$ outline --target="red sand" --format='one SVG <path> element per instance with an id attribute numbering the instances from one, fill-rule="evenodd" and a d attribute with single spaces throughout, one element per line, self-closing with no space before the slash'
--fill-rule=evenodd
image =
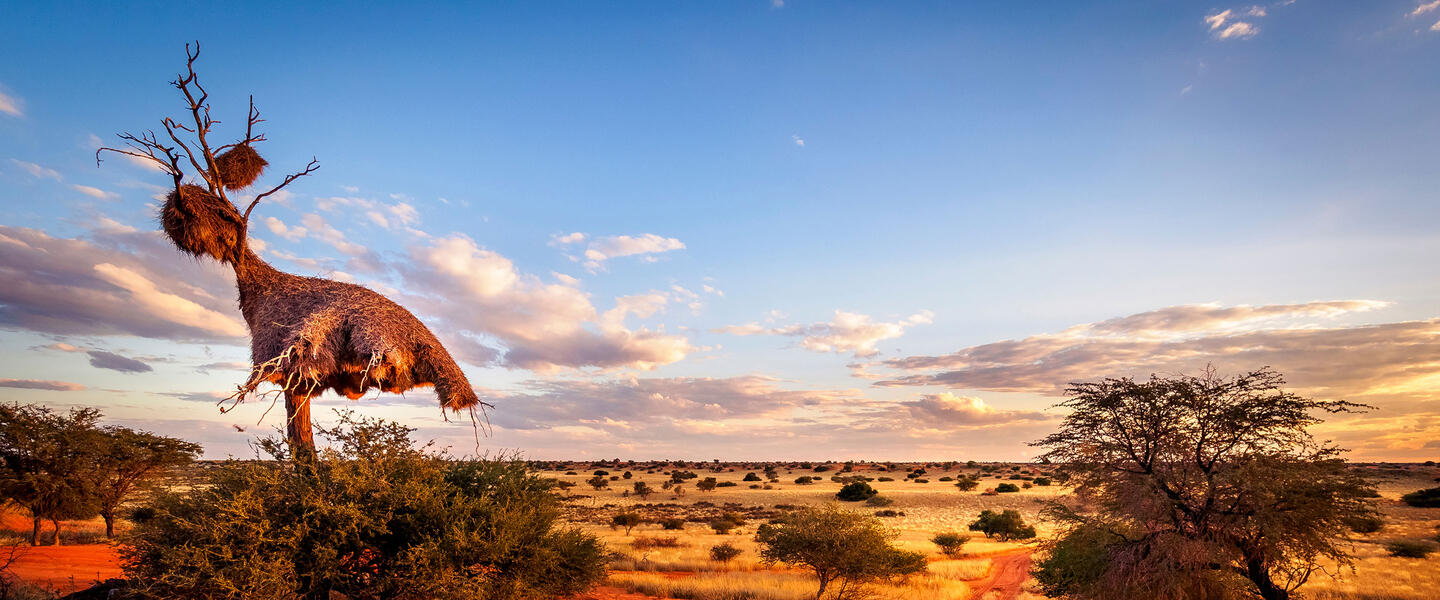
<path id="1" fill-rule="evenodd" d="M 88 544 L 90 545 L 19 547 L 23 555 L 12 565 L 11 570 L 20 580 L 41 587 L 64 593 L 87 588 L 98 581 L 121 576 L 119 558 L 114 546 L 107 544 Z"/>

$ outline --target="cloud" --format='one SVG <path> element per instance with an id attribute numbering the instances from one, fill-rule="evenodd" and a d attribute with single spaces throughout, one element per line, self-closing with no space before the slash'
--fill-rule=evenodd
<path id="1" fill-rule="evenodd" d="M 589 240 L 589 244 L 583 252 L 586 267 L 593 271 L 601 269 L 605 261 L 615 258 L 639 255 L 650 261 L 654 260 L 653 254 L 657 254 L 684 249 L 686 244 L 677 239 L 664 237 L 649 233 L 633 236 L 627 235 L 598 237 L 592 238 L 580 232 L 552 236 L 551 245 L 563 246 L 577 244 Z"/>
<path id="2" fill-rule="evenodd" d="M 305 227 L 301 226 L 288 227 L 284 222 L 274 216 L 264 218 L 264 223 L 270 232 L 288 241 L 294 242 L 304 238 L 308 231 Z"/>
<path id="3" fill-rule="evenodd" d="M 803 147 L 805 146 L 805 140 L 796 134 L 791 136 L 793 142 L 796 146 Z"/>
<path id="4" fill-rule="evenodd" d="M 566 234 L 558 234 L 552 235 L 550 245 L 566 245 L 579 243 L 584 241 L 587 236 L 581 232 L 573 232 Z"/>
<path id="5" fill-rule="evenodd" d="M 943 392 L 938 394 L 927 394 L 917 401 L 903 403 L 917 421 L 935 424 L 962 425 L 983 425 L 1049 420 L 1055 417 L 1036 411 L 1018 411 L 997 409 L 985 403 L 981 398 L 955 395 L 949 392 Z"/>
<path id="6" fill-rule="evenodd" d="M 851 352 L 857 357 L 869 357 L 880 353 L 875 344 L 881 341 L 900 337 L 906 329 L 914 325 L 931 323 L 934 315 L 929 311 L 922 311 L 905 319 L 894 322 L 876 322 L 868 315 L 836 310 L 834 318 L 828 322 L 790 325 L 781 327 L 766 327 L 756 323 L 725 327 L 712 330 L 712 332 L 743 336 L 752 335 L 771 335 L 801 337 L 800 346 L 816 352 Z"/>
<path id="7" fill-rule="evenodd" d="M 897 370 L 903 374 L 876 383 L 880 386 L 940 385 L 949 388 L 1059 395 L 1068 383 L 1114 376 L 1147 376 L 1152 373 L 1196 372 L 1211 363 L 1223 372 L 1237 372 L 1270 364 L 1297 386 L 1321 395 L 1351 395 L 1412 393 L 1440 379 L 1440 319 L 1322 328 L 1316 320 L 1369 310 L 1378 304 L 1367 300 L 1226 308 L 1208 305 L 1174 307 L 1073 327 L 1062 332 L 972 346 L 945 355 L 896 358 L 869 365 Z"/>
<path id="8" fill-rule="evenodd" d="M 547 380 L 526 382 L 527 391 L 493 399 L 497 407 L 493 417 L 497 425 L 517 429 L 547 428 L 583 422 L 599 422 L 608 419 L 614 422 L 648 426 L 662 424 L 710 422 L 722 427 L 725 422 L 741 421 L 751 423 L 764 419 L 788 419 L 795 410 L 843 409 L 864 397 L 855 390 L 791 390 L 781 387 L 779 380 L 761 374 L 726 378 L 689 377 L 667 378 L 628 378 L 597 380 Z"/>
<path id="9" fill-rule="evenodd" d="M 10 159 L 11 162 L 28 173 L 37 178 L 48 178 L 57 181 L 62 181 L 62 176 L 58 172 L 52 169 L 44 167 L 35 163 L 28 162 L 15 159 Z"/>
<path id="10" fill-rule="evenodd" d="M 324 211 L 334 213 L 352 213 L 362 215 L 370 222 L 385 229 L 408 230 L 418 233 L 410 227 L 420 222 L 419 211 L 410 203 L 401 201 L 391 204 L 371 199 L 356 197 L 328 197 L 317 199 L 317 207 Z M 400 194 L 390 194 L 393 200 L 409 199 Z"/>
<path id="11" fill-rule="evenodd" d="M 87 352 L 91 365 L 97 368 L 105 369 L 128 373 L 137 373 L 154 371 L 152 367 L 144 362 L 107 351 L 93 350 Z"/>
<path id="12" fill-rule="evenodd" d="M 1438 21 L 1430 27 L 1430 30 L 1440 32 L 1440 21 Z"/>
<path id="13" fill-rule="evenodd" d="M 1234 19 L 1235 14 L 1231 8 L 1227 10 L 1207 16 L 1204 19 L 1213 35 L 1221 40 L 1236 38 L 1243 39 L 1251 37 L 1259 33 L 1259 28 L 1251 23 Z M 1258 17 L 1264 16 L 1264 10 L 1260 8 L 1260 13 L 1256 15 L 1253 11 L 1248 14 Z"/>
<path id="14" fill-rule="evenodd" d="M 235 306 L 233 273 L 216 262 L 189 260 L 173 249 L 159 233 L 99 227 L 91 231 L 91 239 L 54 238 L 38 230 L 0 225 L 0 298 L 0 327 L 54 334 L 95 335 L 132 335 L 150 338 L 237 343 L 243 340 L 246 331 Z"/>
<path id="15" fill-rule="evenodd" d="M 9 95 L 0 90 L 0 113 L 4 113 L 14 117 L 23 117 L 23 101 L 17 97 Z"/>
<path id="16" fill-rule="evenodd" d="M 107 200 L 118 198 L 118 194 L 111 193 L 94 187 L 75 184 L 70 186 L 81 193 L 94 198 Z"/>
<path id="17" fill-rule="evenodd" d="M 1417 17 L 1433 11 L 1440 7 L 1440 0 L 1434 0 L 1429 2 L 1421 2 L 1416 7 L 1409 15 L 1411 17 Z"/>
<path id="18" fill-rule="evenodd" d="M 682 360 L 692 348 L 686 338 L 644 328 L 628 329 L 623 322 L 626 314 L 653 314 L 654 300 L 622 296 L 604 319 L 584 292 L 568 284 L 547 284 L 534 275 L 521 273 L 511 260 L 496 252 L 482 248 L 468 237 L 458 234 L 426 241 L 411 248 L 409 262 L 397 269 L 411 292 L 410 302 L 421 312 L 438 318 L 446 328 L 479 339 L 492 339 L 506 348 L 502 361 L 509 366 L 546 371 L 558 368 L 603 367 L 627 367 L 648 369 Z"/>
<path id="19" fill-rule="evenodd" d="M 161 291 L 156 284 L 141 273 L 109 263 L 101 263 L 93 267 L 99 278 L 129 292 L 128 310 L 137 310 L 164 317 L 171 322 L 209 332 L 219 336 L 245 336 L 248 331 L 243 323 L 233 317 L 205 307 L 196 302 L 176 294 Z"/>
<path id="20" fill-rule="evenodd" d="M 20 379 L 0 379 L 0 387 L 10 388 L 44 390 L 55 391 L 80 391 L 86 389 L 83 385 L 76 383 L 48 380 Z"/>

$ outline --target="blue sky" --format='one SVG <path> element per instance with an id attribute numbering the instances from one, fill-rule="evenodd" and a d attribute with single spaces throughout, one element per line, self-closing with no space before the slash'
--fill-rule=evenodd
<path id="1" fill-rule="evenodd" d="M 1274 365 L 1306 394 L 1360 398 L 1383 410 L 1328 425 L 1324 432 L 1368 458 L 1434 458 L 1440 423 L 1440 313 L 1440 185 L 1440 5 L 1414 0 L 1363 2 L 1304 0 L 1257 5 L 1184 2 L 1081 3 L 534 3 L 398 8 L 338 6 L 14 5 L 0 28 L 0 243 L 0 272 L 16 284 L 0 294 L 0 396 L 53 405 L 98 405 L 116 419 L 202 440 L 213 456 L 245 452 L 245 439 L 279 422 L 256 404 L 222 415 L 204 397 L 242 381 L 248 352 L 223 267 L 181 258 L 154 231 L 154 205 L 168 178 L 113 156 L 96 169 L 93 149 L 183 108 L 168 81 L 183 65 L 184 42 L 202 40 L 199 70 L 225 127 L 241 125 L 250 93 L 264 115 L 272 180 L 318 156 L 322 169 L 261 206 L 252 230 L 262 256 L 284 270 L 355 280 L 397 297 L 463 355 L 472 381 L 497 405 L 484 446 L 543 456 L 794 458 L 1019 458 L 1054 422 L 1058 389 L 1075 378 Z M 402 419 L 463 451 L 474 451 L 468 423 L 445 424 L 425 393 L 327 404 Z"/>

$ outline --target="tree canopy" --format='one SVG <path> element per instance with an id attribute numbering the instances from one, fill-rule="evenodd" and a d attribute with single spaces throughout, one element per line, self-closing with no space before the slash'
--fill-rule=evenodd
<path id="1" fill-rule="evenodd" d="M 1210 370 L 1199 376 L 1152 377 L 1148 382 L 1125 378 L 1073 384 L 1063 405 L 1071 411 L 1057 431 L 1034 444 L 1047 449 L 1039 459 L 1059 465 L 1075 487 L 1075 503 L 1053 505 L 1050 512 L 1067 529 L 1036 573 L 1049 595 L 1097 598 L 1159 597 L 1174 598 L 1256 595 L 1269 599 L 1286 599 L 1328 560 L 1343 566 L 1350 561 L 1345 533 L 1353 518 L 1372 514 L 1373 487 L 1346 467 L 1339 448 L 1315 440 L 1306 429 L 1322 420 L 1317 414 L 1358 411 L 1368 407 L 1340 400 L 1309 399 L 1284 390 L 1282 376 L 1267 368 L 1224 379 Z"/>
<path id="2" fill-rule="evenodd" d="M 777 523 L 762 525 L 755 536 L 761 547 L 760 555 L 764 562 L 789 564 L 804 567 L 815 573 L 819 583 L 816 599 L 822 598 L 833 582 L 840 582 L 835 598 L 843 598 L 860 586 L 871 581 L 926 571 L 926 562 L 923 554 L 898 549 L 891 544 L 895 536 L 876 518 L 843 510 L 833 506 L 821 508 L 804 508 L 784 516 Z"/>

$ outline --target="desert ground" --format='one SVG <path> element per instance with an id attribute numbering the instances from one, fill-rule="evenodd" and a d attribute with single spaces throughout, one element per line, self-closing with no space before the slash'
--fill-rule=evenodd
<path id="1" fill-rule="evenodd" d="M 643 463 L 609 462 L 539 462 L 542 475 L 569 484 L 556 492 L 565 498 L 567 520 L 601 537 L 614 555 L 608 583 L 580 597 L 598 600 L 640 600 L 650 598 L 795 600 L 814 597 L 814 579 L 804 571 L 761 562 L 753 536 L 757 527 L 790 507 L 832 503 L 841 484 L 831 479 L 864 476 L 888 503 L 842 502 L 849 509 L 878 515 L 897 535 L 896 546 L 928 555 L 928 574 L 871 587 L 876 599 L 1042 598 L 1029 574 L 1032 556 L 1054 529 L 1039 516 L 1044 502 L 1068 491 L 1063 485 L 1033 485 L 1012 493 L 986 494 L 1000 483 L 1027 484 L 1046 470 L 1031 464 L 862 463 L 824 463 Z M 1311 598 L 1363 600 L 1380 599 L 1420 600 L 1440 597 L 1440 555 L 1419 559 L 1390 557 L 1383 544 L 1398 539 L 1433 539 L 1440 531 L 1440 509 L 1411 508 L 1398 501 L 1402 494 L 1435 484 L 1440 468 L 1422 465 L 1356 464 L 1378 486 L 1385 527 L 1376 533 L 1353 535 L 1355 566 L 1315 576 L 1302 590 Z M 31 521 L 11 508 L 3 514 L 3 543 L 21 553 L 8 570 L 21 580 L 55 596 L 122 574 L 115 545 L 105 540 L 100 520 L 64 523 L 61 547 L 22 545 Z M 1000 542 L 965 529 L 984 510 L 1018 509 L 1037 530 L 1036 540 Z M 942 530 L 971 535 L 961 557 L 945 557 L 929 539 Z M 726 542 L 740 549 L 738 557 L 724 563 L 710 559 L 710 547 Z M 629 531 L 609 525 L 613 516 L 633 512 L 646 521 Z M 662 487 L 674 470 L 693 472 L 697 477 L 683 481 L 680 493 Z M 745 522 L 726 534 L 716 533 L 709 523 L 727 515 Z M 980 473 L 980 483 L 973 491 L 957 491 L 953 479 Z M 632 492 L 637 480 L 656 490 L 645 499 Z M 700 491 L 695 484 L 709 476 L 717 479 L 714 491 Z M 683 518 L 682 529 L 664 529 L 659 520 Z M 597 490 L 588 482 L 604 470 L 606 487 Z M 796 484 L 799 477 L 814 477 L 814 483 Z M 774 480 L 766 478 L 765 467 L 773 467 Z M 186 485 L 181 477 L 171 485 Z"/>

